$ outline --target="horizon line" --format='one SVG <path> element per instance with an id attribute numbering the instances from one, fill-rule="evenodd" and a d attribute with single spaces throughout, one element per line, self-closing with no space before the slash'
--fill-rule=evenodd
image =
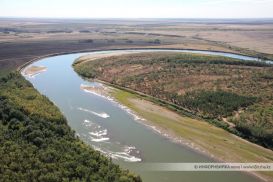
<path id="1" fill-rule="evenodd" d="M 255 20 L 264 19 L 272 19 L 273 21 L 273 17 L 223 17 L 219 18 L 205 17 L 183 17 L 139 17 L 141 18 L 135 17 L 131 17 L 127 18 L 123 17 L 40 17 L 16 16 L 0 16 L 1 19 L 5 18 L 16 19 L 94 19 L 113 20 L 117 19 L 116 20 L 122 19 L 127 20 L 148 19 L 146 20 L 155 19 L 163 19 L 161 20 L 167 19 L 171 19 L 175 20 L 184 19 L 184 20 L 191 19 L 198 19 L 217 20 L 232 20 L 237 19 L 246 20 L 250 20 L 257 19 Z"/>

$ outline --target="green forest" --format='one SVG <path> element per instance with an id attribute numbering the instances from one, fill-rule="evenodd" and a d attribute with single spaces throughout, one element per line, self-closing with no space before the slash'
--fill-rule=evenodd
<path id="1" fill-rule="evenodd" d="M 0 164 L 0 181 L 46 181 L 50 182 L 65 181 L 135 181 L 141 181 L 140 177 L 133 174 L 126 170 L 122 170 L 118 165 L 114 165 L 112 161 L 82 142 L 75 136 L 75 132 L 71 130 L 58 108 L 44 96 L 40 95 L 32 86 L 29 82 L 24 79 L 19 73 L 14 72 L 5 75 L 0 78 Z"/>
<path id="2" fill-rule="evenodd" d="M 177 94 L 174 103 L 181 106 L 185 107 L 195 112 L 202 111 L 201 115 L 206 118 L 217 118 L 226 117 L 232 115 L 232 112 L 237 110 L 240 108 L 244 108 L 248 106 L 253 104 L 255 102 L 255 98 L 253 97 L 241 96 L 236 94 L 223 91 L 196 91 L 192 92 L 189 92 L 182 96 L 178 96 Z"/>
<path id="3" fill-rule="evenodd" d="M 81 76 L 93 79 L 93 78 L 107 82 L 117 86 L 134 90 L 175 105 L 186 112 L 201 117 L 206 120 L 217 125 L 251 141 L 266 147 L 273 149 L 273 111 L 272 107 L 273 103 L 273 66 L 264 62 L 249 61 L 226 57 L 187 53 L 181 53 L 161 52 L 153 53 L 138 53 L 102 58 L 90 61 L 83 57 L 78 59 L 74 63 L 74 68 Z"/>

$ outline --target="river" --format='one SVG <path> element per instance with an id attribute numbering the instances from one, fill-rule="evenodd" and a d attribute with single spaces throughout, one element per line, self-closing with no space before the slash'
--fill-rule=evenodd
<path id="1" fill-rule="evenodd" d="M 254 182 L 258 180 L 252 176 L 237 172 L 154 172 L 142 169 L 142 164 L 158 162 L 160 163 L 195 162 L 211 162 L 213 160 L 206 156 L 185 146 L 180 145 L 173 142 L 137 121 L 138 119 L 117 103 L 94 94 L 83 91 L 80 87 L 82 84 L 89 85 L 96 85 L 100 83 L 90 82 L 83 79 L 73 70 L 72 65 L 75 59 L 83 55 L 90 54 L 106 54 L 115 52 L 113 51 L 98 51 L 89 53 L 77 53 L 55 56 L 42 59 L 33 63 L 28 66 L 45 66 L 47 70 L 32 77 L 25 76 L 40 93 L 48 97 L 51 101 L 55 103 L 67 119 L 69 125 L 83 141 L 92 146 L 106 155 L 112 157 L 114 162 L 140 175 L 144 181 L 164 181 L 173 182 L 177 181 L 192 182 L 206 181 L 213 182 L 238 182 Z M 247 60 L 256 60 L 258 59 L 234 54 L 206 51 L 172 50 L 178 52 L 192 52 L 215 55 L 219 55 Z M 137 50 L 137 52 L 151 51 L 155 50 Z M 134 50 L 126 50 L 129 52 L 134 52 Z M 156 50 L 158 51 L 167 51 L 165 50 Z"/>

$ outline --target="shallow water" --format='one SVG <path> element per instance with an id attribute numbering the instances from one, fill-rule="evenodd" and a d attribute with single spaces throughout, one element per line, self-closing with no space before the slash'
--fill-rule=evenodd
<path id="1" fill-rule="evenodd" d="M 67 119 L 68 123 L 81 139 L 106 155 L 112 157 L 114 162 L 120 164 L 123 168 L 127 168 L 141 175 L 143 181 L 180 181 L 193 182 L 204 181 L 217 182 L 221 181 L 246 182 L 253 182 L 258 180 L 246 174 L 235 172 L 154 172 L 142 170 L 142 164 L 156 162 L 162 163 L 191 162 L 208 162 L 213 160 L 208 157 L 203 155 L 186 147 L 173 142 L 137 121 L 138 118 L 131 114 L 123 107 L 115 102 L 97 95 L 83 91 L 80 87 L 82 84 L 89 85 L 96 85 L 100 83 L 86 81 L 76 74 L 71 66 L 75 59 L 89 53 L 82 53 L 78 54 L 72 54 L 56 56 L 43 59 L 30 65 L 44 66 L 47 67 L 47 71 L 32 77 L 26 77 L 40 93 L 45 95 L 58 106 Z M 220 55 L 247 60 L 257 60 L 257 59 L 244 56 L 225 53 L 202 51 L 188 51 L 184 50 L 179 52 L 194 52 L 207 54 Z M 101 52 L 94 52 L 88 54 L 111 53 L 115 51 L 103 51 Z"/>

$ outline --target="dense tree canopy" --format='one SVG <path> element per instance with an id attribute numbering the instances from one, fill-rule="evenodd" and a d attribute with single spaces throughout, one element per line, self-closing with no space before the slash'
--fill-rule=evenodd
<path id="1" fill-rule="evenodd" d="M 32 87 L 30 83 L 25 80 L 17 73 L 11 73 L 0 79 L 0 172 L 0 181 L 87 181 L 142 181 L 139 177 L 126 171 L 122 170 L 110 160 L 91 148 L 75 137 L 75 133 L 70 128 L 67 124 L 66 120 L 61 114 L 57 107 L 52 104 L 47 98 L 41 95 Z"/>

